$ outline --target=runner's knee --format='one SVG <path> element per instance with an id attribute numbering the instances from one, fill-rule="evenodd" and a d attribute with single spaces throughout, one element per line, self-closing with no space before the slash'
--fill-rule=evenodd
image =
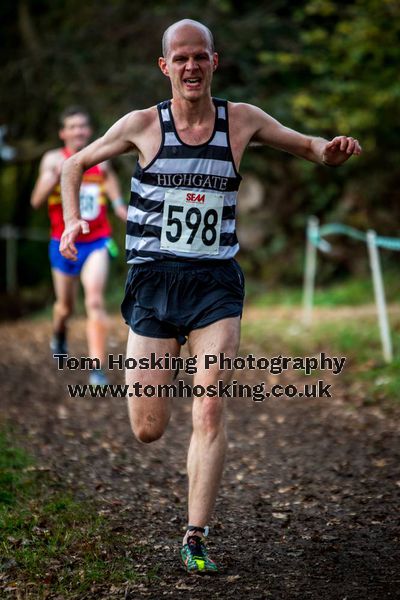
<path id="1" fill-rule="evenodd" d="M 132 430 L 137 440 L 143 443 L 147 444 L 156 441 L 161 438 L 166 428 L 160 425 L 152 426 L 154 425 L 141 423 L 137 425 L 132 424 Z"/>
<path id="2" fill-rule="evenodd" d="M 103 315 L 105 310 L 104 306 L 104 302 L 103 298 L 101 294 L 90 294 L 85 296 L 85 306 L 88 317 L 98 317 Z"/>
<path id="3" fill-rule="evenodd" d="M 72 315 L 73 311 L 73 306 L 72 302 L 58 301 L 56 301 L 54 306 L 57 314 L 60 318 L 65 319 L 66 319 Z"/>
<path id="4" fill-rule="evenodd" d="M 150 443 L 156 441 L 161 438 L 168 424 L 170 416 L 170 412 L 168 407 L 165 407 L 165 409 L 152 411 L 153 412 L 141 411 L 135 412 L 133 407 L 131 406 L 129 411 L 131 427 L 133 433 L 138 440 L 144 443 Z"/>
<path id="5" fill-rule="evenodd" d="M 204 397 L 206 398 L 196 399 L 195 401 L 197 405 L 194 410 L 193 419 L 193 426 L 194 430 L 213 439 L 219 434 L 224 425 L 224 416 L 223 401 L 218 398 Z"/>

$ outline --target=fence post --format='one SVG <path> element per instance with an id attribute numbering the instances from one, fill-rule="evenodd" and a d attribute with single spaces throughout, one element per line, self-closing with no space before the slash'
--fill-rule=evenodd
<path id="1" fill-rule="evenodd" d="M 384 360 L 389 363 L 393 360 L 393 353 L 386 304 L 381 267 L 378 249 L 376 245 L 376 233 L 370 229 L 367 233 L 367 242 L 374 289 L 375 299 L 377 310 Z"/>
<path id="2" fill-rule="evenodd" d="M 307 326 L 311 325 L 312 319 L 314 292 L 316 269 L 316 263 L 317 249 L 316 245 L 312 243 L 311 239 L 317 239 L 318 235 L 319 221 L 314 215 L 308 218 L 307 226 L 305 264 L 303 288 L 303 323 Z"/>

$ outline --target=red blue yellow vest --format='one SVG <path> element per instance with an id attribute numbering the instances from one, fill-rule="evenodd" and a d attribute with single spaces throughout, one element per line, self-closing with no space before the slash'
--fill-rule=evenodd
<path id="1" fill-rule="evenodd" d="M 83 174 L 82 183 L 80 189 L 80 206 L 81 218 L 88 222 L 90 230 L 88 234 L 82 234 L 77 238 L 76 242 L 88 242 L 111 236 L 111 227 L 107 217 L 107 200 L 104 187 L 105 179 L 105 173 L 99 164 L 90 168 Z M 51 232 L 51 238 L 58 240 L 60 239 L 65 227 L 63 217 L 60 184 L 57 184 L 48 199 L 48 211 L 50 220 Z M 66 159 L 73 154 L 65 148 L 62 151 Z"/>

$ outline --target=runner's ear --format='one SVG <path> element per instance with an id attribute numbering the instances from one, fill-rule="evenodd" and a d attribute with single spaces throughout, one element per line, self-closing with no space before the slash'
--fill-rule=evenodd
<path id="1" fill-rule="evenodd" d="M 215 71 L 217 69 L 219 61 L 219 58 L 218 53 L 214 52 L 213 57 L 213 71 Z"/>
<path id="2" fill-rule="evenodd" d="M 160 69 L 165 76 L 169 77 L 169 73 L 166 59 L 163 57 L 159 57 L 158 62 Z"/>

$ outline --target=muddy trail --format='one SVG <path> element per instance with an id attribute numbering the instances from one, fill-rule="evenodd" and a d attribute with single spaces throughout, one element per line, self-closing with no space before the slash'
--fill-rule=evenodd
<path id="1" fill-rule="evenodd" d="M 95 498 L 101 513 L 110 517 L 115 527 L 130 531 L 139 551 L 133 562 L 137 573 L 157 572 L 155 579 L 126 582 L 123 588 L 95 587 L 81 598 L 162 599 L 244 598 L 259 599 L 367 600 L 400 597 L 400 529 L 399 518 L 400 476 L 399 415 L 351 398 L 340 378 L 336 379 L 333 399 L 271 399 L 257 404 L 250 399 L 229 400 L 228 417 L 229 449 L 224 477 L 212 523 L 209 550 L 221 568 L 221 574 L 213 577 L 190 577 L 180 569 L 178 549 L 186 521 L 186 453 L 190 436 L 190 400 L 175 400 L 172 418 L 164 438 L 149 446 L 138 443 L 131 433 L 124 399 L 71 399 L 67 393 L 66 383 L 86 383 L 87 372 L 57 371 L 47 351 L 51 325 L 46 321 L 24 321 L 0 325 L 0 417 L 18 424 L 26 448 L 36 456 L 40 466 L 56 473 L 78 499 Z M 111 353 L 124 353 L 126 329 L 117 315 L 112 322 Z M 84 322 L 78 319 L 74 323 L 69 352 L 76 356 L 84 355 Z M 259 373 L 248 371 L 235 374 L 238 381 L 260 381 Z M 122 383 L 122 373 L 115 370 L 111 373 L 112 383 Z"/>

